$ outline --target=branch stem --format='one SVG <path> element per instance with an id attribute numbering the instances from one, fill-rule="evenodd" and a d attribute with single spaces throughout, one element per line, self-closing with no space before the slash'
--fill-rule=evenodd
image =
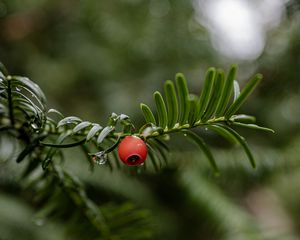
<path id="1" fill-rule="evenodd" d="M 218 123 L 223 122 L 227 122 L 227 121 L 224 117 L 220 117 L 218 118 L 214 118 L 209 120 L 205 122 L 201 122 L 201 120 L 197 122 L 191 126 L 190 124 L 185 124 L 181 126 L 176 127 L 169 129 L 164 129 L 163 132 L 160 132 L 156 131 L 150 135 L 145 138 L 151 138 L 167 134 L 171 133 L 180 132 L 178 131 L 186 130 L 199 127 L 204 127 L 205 125 Z M 144 136 L 141 134 L 137 135 L 140 136 Z"/>
<path id="2" fill-rule="evenodd" d="M 138 137 L 147 139 L 172 133 L 181 132 L 179 131 L 200 127 L 204 127 L 207 125 L 225 122 L 228 120 L 223 117 L 218 117 L 220 118 L 214 118 L 204 122 L 199 121 L 192 125 L 188 124 L 181 125 L 176 127 L 176 124 L 173 128 L 167 129 L 169 128 L 166 128 L 160 132 L 156 131 L 147 136 L 144 136 L 143 133 L 138 133 L 134 134 L 134 135 Z M 124 137 L 132 134 L 128 133 L 116 132 L 117 133 L 113 133 L 113 135 L 107 137 L 110 138 L 116 138 L 120 139 Z M 55 131 L 51 130 L 53 131 L 48 131 L 47 134 L 49 135 L 54 134 L 52 135 L 57 135 L 61 134 L 61 131 Z M 80 136 L 84 137 L 87 135 L 83 133 L 77 133 L 73 135 L 76 136 Z M 61 145 L 62 149 L 65 146 Z M 43 144 L 45 145 L 47 143 L 42 143 L 43 146 Z M 50 142 L 48 145 L 50 146 Z"/>

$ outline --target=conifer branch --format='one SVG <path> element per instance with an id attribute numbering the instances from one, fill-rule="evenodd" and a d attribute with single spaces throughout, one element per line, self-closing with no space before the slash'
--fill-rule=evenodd
<path id="1" fill-rule="evenodd" d="M 121 166 L 116 150 L 122 140 L 128 136 L 137 136 L 147 146 L 149 159 L 139 169 L 147 169 L 151 168 L 157 171 L 168 163 L 169 149 L 167 142 L 173 133 L 180 133 L 193 142 L 201 149 L 215 172 L 219 172 L 216 159 L 202 136 L 193 129 L 206 128 L 217 133 L 229 141 L 242 147 L 249 159 L 251 166 L 256 167 L 254 157 L 244 137 L 239 134 L 233 127 L 242 127 L 269 132 L 275 132 L 271 129 L 255 125 L 255 117 L 244 114 L 238 114 L 237 112 L 262 79 L 260 74 L 255 75 L 241 92 L 236 79 L 237 66 L 232 65 L 226 78 L 223 70 L 213 68 L 209 68 L 206 74 L 202 91 L 199 95 L 190 93 L 187 82 L 183 74 L 176 74 L 175 81 L 167 80 L 164 85 L 164 94 L 158 91 L 153 94 L 155 105 L 154 112 L 147 104 L 141 103 L 140 106 L 145 122 L 138 130 L 134 125 L 130 117 L 124 114 L 112 113 L 106 124 L 93 123 L 75 116 L 66 117 L 57 110 L 47 108 L 45 95 L 38 85 L 27 78 L 16 76 L 10 76 L 0 62 L 0 131 L 8 134 L 22 142 L 24 147 L 16 159 L 18 163 L 27 160 L 27 166 L 21 178 L 28 178 L 40 165 L 44 170 L 38 179 L 32 181 L 31 187 L 35 188 L 38 181 L 46 181 L 40 190 L 41 198 L 44 202 L 43 210 L 45 216 L 51 215 L 56 208 L 62 215 L 67 209 L 55 198 L 64 199 L 67 195 L 68 206 L 76 206 L 76 213 L 81 216 L 98 232 L 106 239 L 120 239 L 121 234 L 117 234 L 111 229 L 109 224 L 98 206 L 88 198 L 79 180 L 62 168 L 56 159 L 63 158 L 63 149 L 73 147 L 80 146 L 93 170 L 95 163 L 106 164 L 111 169 Z M 126 212 L 120 211 L 120 219 L 126 219 Z M 94 152 L 95 147 L 98 152 Z"/>

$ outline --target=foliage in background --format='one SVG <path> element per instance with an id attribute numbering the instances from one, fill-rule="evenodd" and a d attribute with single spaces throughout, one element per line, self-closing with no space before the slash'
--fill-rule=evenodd
<path id="1" fill-rule="evenodd" d="M 236 60 L 223 58 L 212 48 L 206 29 L 195 21 L 192 1 L 139 1 L 123 0 L 113 2 L 92 0 L 81 2 L 69 0 L 59 1 L 33 1 L 1 0 L 0 5 L 0 57 L 14 74 L 29 76 L 37 80 L 49 99 L 49 105 L 61 110 L 67 115 L 74 114 L 83 119 L 89 119 L 93 122 L 105 122 L 110 112 L 127 112 L 139 127 L 143 121 L 137 108 L 139 102 L 144 101 L 152 108 L 156 105 L 151 103 L 151 93 L 156 89 L 162 89 L 162 80 L 167 79 L 177 71 L 185 71 L 191 92 L 197 92 L 203 82 L 197 81 L 209 65 L 225 66 Z M 299 234 L 299 178 L 299 106 L 299 57 L 300 28 L 299 1 L 294 0 L 287 3 L 287 15 L 279 28 L 268 34 L 265 52 L 256 62 L 240 62 L 241 80 L 249 78 L 250 72 L 259 71 L 264 75 L 264 79 L 248 106 L 247 102 L 242 110 L 258 117 L 258 122 L 276 129 L 276 134 L 258 134 L 254 131 L 239 129 L 240 133 L 247 136 L 256 157 L 257 168 L 254 172 L 246 161 L 242 161 L 245 155 L 236 149 L 232 149 L 221 139 L 207 131 L 199 131 L 209 144 L 214 146 L 213 151 L 222 175 L 216 179 L 205 161 L 198 161 L 199 157 L 205 158 L 186 141 L 171 139 L 171 161 L 166 169 L 154 175 L 149 173 L 139 177 L 133 173 L 125 174 L 119 171 L 110 172 L 105 168 L 96 168 L 94 174 L 85 171 L 87 165 L 80 160 L 85 156 L 74 150 L 68 151 L 64 166 L 83 181 L 89 196 L 99 204 L 112 202 L 123 203 L 129 202 L 140 209 L 147 209 L 151 223 L 155 223 L 154 229 L 159 229 L 162 239 L 224 238 L 223 227 L 219 227 L 218 215 L 211 218 L 216 213 L 206 214 L 208 209 L 214 209 L 229 203 L 255 221 L 263 235 L 263 239 L 297 239 Z M 19 222 L 27 222 L 33 214 L 33 209 L 41 205 L 35 205 L 30 192 L 23 190 L 23 183 L 18 177 L 26 167 L 24 163 L 17 165 L 12 161 L 1 163 L 0 173 L 1 207 L 1 219 L 8 219 L 1 223 L 0 233 L 10 239 L 31 236 L 40 239 L 40 234 L 55 239 L 63 238 L 65 223 L 53 222 L 47 219 L 22 227 L 5 209 L 17 209 Z M 204 194 L 188 193 L 191 189 L 178 175 L 190 173 L 190 169 L 197 170 L 189 184 L 206 185 L 206 190 L 220 193 L 212 195 L 220 203 L 211 206 L 200 198 Z M 1 132 L 0 148 L 3 162 L 12 152 L 14 139 Z M 236 212 L 231 210 L 221 217 L 227 220 L 235 216 Z M 232 229 L 237 229 L 237 223 L 228 221 Z M 18 153 L 22 149 L 13 149 Z M 159 211 L 159 217 L 153 215 Z"/>

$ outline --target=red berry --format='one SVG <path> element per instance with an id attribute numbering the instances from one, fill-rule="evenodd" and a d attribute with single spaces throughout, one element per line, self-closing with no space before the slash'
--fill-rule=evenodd
<path id="1" fill-rule="evenodd" d="M 120 158 L 123 163 L 130 166 L 134 166 L 142 164 L 146 159 L 147 155 L 147 147 L 145 143 L 141 138 L 134 136 L 126 136 L 121 142 L 119 145 L 118 149 L 118 153 Z"/>

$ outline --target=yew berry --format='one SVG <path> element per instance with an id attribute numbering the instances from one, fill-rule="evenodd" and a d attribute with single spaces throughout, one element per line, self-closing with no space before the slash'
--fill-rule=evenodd
<path id="1" fill-rule="evenodd" d="M 142 164 L 146 159 L 147 155 L 147 147 L 145 143 L 141 138 L 134 136 L 126 136 L 121 142 L 119 145 L 118 149 L 118 153 L 120 158 L 123 163 L 129 166 L 134 166 Z"/>

